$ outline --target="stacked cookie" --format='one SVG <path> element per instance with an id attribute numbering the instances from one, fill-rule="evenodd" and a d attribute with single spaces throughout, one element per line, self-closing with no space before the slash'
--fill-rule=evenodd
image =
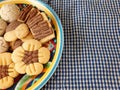
<path id="1" fill-rule="evenodd" d="M 42 46 L 42 45 L 55 37 L 53 28 L 52 27 L 45 13 L 41 12 L 36 8 L 31 5 L 28 5 L 21 10 L 20 9 L 17 5 L 13 4 L 6 4 L 1 7 L 0 12 L 1 19 L 0 20 L 0 89 L 4 89 L 8 88 L 13 85 L 14 81 L 14 78 L 19 74 L 37 75 L 41 73 L 43 69 L 43 64 L 47 63 L 49 61 L 50 57 L 50 52 L 48 49 L 48 48 Z"/>

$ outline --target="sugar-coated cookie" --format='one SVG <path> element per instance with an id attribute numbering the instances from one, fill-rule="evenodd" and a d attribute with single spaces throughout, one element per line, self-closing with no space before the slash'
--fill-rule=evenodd
<path id="1" fill-rule="evenodd" d="M 22 74 L 28 73 L 26 74 L 30 75 L 37 75 L 41 73 L 43 69 L 43 64 L 47 63 L 49 60 L 50 56 L 50 52 L 47 48 L 43 47 L 42 47 L 40 42 L 34 39 L 31 39 L 26 41 L 22 44 L 23 45 L 19 47 L 14 50 L 12 54 L 12 59 L 15 64 L 15 67 L 16 71 Z"/>
<path id="2" fill-rule="evenodd" d="M 0 37 L 0 53 L 6 52 L 8 50 L 9 46 L 7 42 L 5 41 L 3 37 Z"/>
<path id="3" fill-rule="evenodd" d="M 29 30 L 28 26 L 24 23 L 22 23 L 18 21 L 14 21 L 12 22 L 7 26 L 5 35 L 4 36 L 5 40 L 9 42 L 14 41 L 18 39 L 21 39 L 25 37 L 29 34 Z"/>
<path id="4" fill-rule="evenodd" d="M 11 22 L 17 20 L 18 17 L 20 13 L 20 11 L 19 7 L 14 4 L 6 4 L 2 6 L 0 10 L 0 14 L 3 20 L 4 19 L 6 21 Z"/>
<path id="5" fill-rule="evenodd" d="M 0 19 L 0 35 L 1 37 L 4 33 L 7 26 L 7 23 L 2 19 Z"/>
<path id="6" fill-rule="evenodd" d="M 14 82 L 14 78 L 18 76 L 18 72 L 16 72 L 15 67 L 14 69 L 15 65 L 12 60 L 11 57 L 11 53 L 5 52 L 7 53 L 4 53 L 0 54 L 0 89 L 6 89 L 12 86 Z"/>

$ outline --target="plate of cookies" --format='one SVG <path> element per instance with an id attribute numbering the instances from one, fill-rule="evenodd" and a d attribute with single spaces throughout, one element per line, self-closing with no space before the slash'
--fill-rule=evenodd
<path id="1" fill-rule="evenodd" d="M 59 63 L 62 53 L 64 41 L 63 31 L 61 23 L 57 15 L 52 8 L 48 5 L 39 0 L 0 0 L 0 90 L 38 90 L 42 88 L 47 82 L 53 74 L 55 71 Z"/>

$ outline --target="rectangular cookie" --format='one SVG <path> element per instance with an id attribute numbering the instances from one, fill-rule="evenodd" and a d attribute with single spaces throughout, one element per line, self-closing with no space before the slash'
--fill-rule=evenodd
<path id="1" fill-rule="evenodd" d="M 31 10 L 33 7 L 32 5 L 29 5 L 27 6 L 21 10 L 21 11 L 18 17 L 18 21 L 23 22 L 27 21 L 26 20 L 26 18 L 28 14 Z"/>
<path id="2" fill-rule="evenodd" d="M 31 31 L 34 38 L 38 40 L 42 43 L 44 43 L 54 38 L 55 37 L 53 28 L 52 27 L 49 21 L 48 20 L 47 16 L 43 13 L 37 12 L 39 13 L 35 14 L 37 15 L 27 20 L 27 24 L 29 27 Z"/>
<path id="3" fill-rule="evenodd" d="M 22 11 L 21 11 L 19 16 L 18 21 L 23 22 L 25 22 L 28 26 L 29 27 L 32 34 L 34 38 L 40 41 L 42 42 L 40 43 L 44 43 L 54 38 L 55 37 L 53 28 L 52 27 L 49 21 L 48 20 L 47 15 L 46 17 L 45 13 L 41 12 L 36 8 L 35 8 L 31 5 L 26 6 Z"/>

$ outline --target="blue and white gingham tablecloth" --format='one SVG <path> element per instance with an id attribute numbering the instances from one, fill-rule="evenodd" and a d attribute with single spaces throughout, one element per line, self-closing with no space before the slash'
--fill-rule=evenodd
<path id="1" fill-rule="evenodd" d="M 64 38 L 65 38 L 63 54 L 59 65 L 56 71 L 49 81 L 48 82 L 42 89 L 43 90 L 95 90 L 116 90 L 120 89 L 120 56 L 119 51 L 120 41 L 119 43 L 120 36 L 119 38 L 120 30 L 120 17 L 119 19 L 120 13 L 119 14 L 120 8 L 120 0 L 42 0 L 44 1 L 50 5 L 56 12 L 60 18 L 63 26 L 64 32 Z"/>

